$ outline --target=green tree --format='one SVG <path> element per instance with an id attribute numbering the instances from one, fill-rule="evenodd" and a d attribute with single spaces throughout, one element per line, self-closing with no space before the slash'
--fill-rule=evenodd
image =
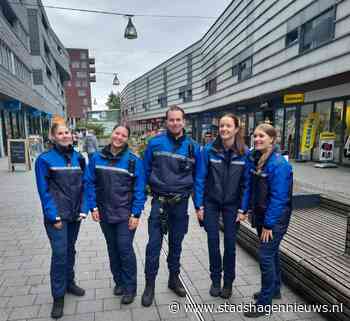
<path id="1" fill-rule="evenodd" d="M 116 109 L 120 110 L 121 106 L 121 100 L 119 91 L 116 95 L 112 90 L 108 97 L 106 104 L 106 105 L 108 108 L 109 109 Z"/>

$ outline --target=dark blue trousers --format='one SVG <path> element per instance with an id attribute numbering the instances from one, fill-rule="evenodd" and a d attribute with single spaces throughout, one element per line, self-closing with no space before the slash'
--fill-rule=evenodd
<path id="1" fill-rule="evenodd" d="M 256 303 L 260 305 L 272 305 L 272 297 L 276 294 L 280 293 L 281 285 L 281 271 L 280 264 L 279 247 L 285 233 L 286 232 L 282 232 L 273 230 L 273 239 L 266 243 L 260 241 L 258 250 L 259 252 L 259 259 L 261 274 L 261 290 L 260 295 Z M 257 225 L 257 230 L 259 238 L 262 231 L 262 225 Z"/>
<path id="2" fill-rule="evenodd" d="M 180 259 L 182 248 L 182 242 L 188 230 L 188 223 L 189 219 L 188 214 L 188 198 L 185 198 L 175 205 L 171 207 L 167 207 L 169 227 L 168 236 L 168 256 L 167 260 L 169 273 L 178 275 L 180 272 Z M 159 260 L 163 237 L 160 226 L 159 207 L 160 205 L 158 200 L 152 199 L 152 206 L 150 216 L 148 220 L 148 228 L 149 240 L 146 249 L 146 253 L 145 274 L 146 280 L 154 281 L 157 275 L 159 267 Z"/>
<path id="3" fill-rule="evenodd" d="M 221 206 L 212 202 L 206 202 L 204 206 L 204 227 L 207 233 L 209 254 L 210 274 L 211 279 L 214 285 L 218 287 L 221 285 L 222 269 L 224 272 L 224 284 L 231 285 L 235 278 L 236 245 L 236 234 L 237 226 L 236 222 L 237 214 L 237 206 Z M 224 228 L 224 255 L 222 260 L 220 249 L 220 236 L 219 216 L 222 215 Z"/>
<path id="4" fill-rule="evenodd" d="M 115 284 L 122 287 L 125 294 L 136 294 L 137 288 L 137 268 L 136 257 L 133 246 L 133 241 L 135 233 L 135 230 L 131 231 L 128 227 L 128 221 L 124 221 L 116 224 L 111 224 L 104 222 L 100 222 L 100 225 L 106 240 L 110 263 L 110 267 Z"/>
<path id="5" fill-rule="evenodd" d="M 53 298 L 58 298 L 64 296 L 67 288 L 74 280 L 74 268 L 76 251 L 75 250 L 75 245 L 80 227 L 80 222 L 70 222 L 63 221 L 63 225 L 62 229 L 56 229 L 52 223 L 45 221 L 45 226 L 48 237 L 49 238 L 52 251 L 50 274 L 51 284 L 51 290 Z"/>

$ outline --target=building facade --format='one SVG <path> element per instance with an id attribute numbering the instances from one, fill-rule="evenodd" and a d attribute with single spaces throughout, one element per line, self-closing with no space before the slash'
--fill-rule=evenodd
<path id="1" fill-rule="evenodd" d="M 77 49 L 69 48 L 67 49 L 70 59 L 70 64 L 71 80 L 65 83 L 65 89 L 67 104 L 67 114 L 68 120 L 72 127 L 75 127 L 76 122 L 86 117 L 86 113 L 92 109 L 91 96 L 91 82 L 96 82 L 95 69 L 95 59 L 89 57 L 89 53 L 88 49 Z"/>
<path id="2" fill-rule="evenodd" d="M 301 1 L 289 0 L 234 0 L 200 40 L 127 85 L 122 93 L 122 115 L 136 131 L 140 132 L 162 126 L 166 107 L 173 104 L 181 105 L 187 113 L 187 126 L 193 137 L 201 141 L 206 131 L 216 131 L 219 116 L 226 112 L 233 112 L 240 116 L 248 145 L 253 128 L 261 122 L 272 122 L 280 131 L 282 148 L 289 151 L 291 157 L 320 160 L 320 134 L 326 132 L 335 133 L 334 160 L 339 163 L 350 164 L 350 160 L 344 156 L 344 148 L 350 133 L 350 1 L 334 0 L 305 0 Z M 307 149 L 302 146 L 307 125 L 311 116 L 317 117 L 314 141 L 311 147 Z"/>
<path id="3" fill-rule="evenodd" d="M 63 46 L 50 26 L 40 0 L 22 1 L 17 2 L 2 0 L 0 4 L 0 114 L 1 118 L 0 143 L 0 157 L 7 153 L 7 140 L 11 138 L 24 138 L 31 134 L 47 135 L 51 117 L 54 115 L 65 116 L 65 100 L 63 83 L 70 78 L 69 69 L 69 57 Z"/>

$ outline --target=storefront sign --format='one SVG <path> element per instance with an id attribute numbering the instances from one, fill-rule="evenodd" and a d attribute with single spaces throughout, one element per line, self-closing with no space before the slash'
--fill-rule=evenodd
<path id="1" fill-rule="evenodd" d="M 332 132 L 322 132 L 320 135 L 319 147 L 320 149 L 320 158 L 319 156 L 320 161 L 333 161 L 334 157 L 334 148 L 336 136 L 336 134 Z"/>
<path id="2" fill-rule="evenodd" d="M 303 93 L 300 93 L 296 94 L 288 94 L 284 95 L 284 104 L 295 104 L 304 103 L 304 95 Z"/>
<path id="3" fill-rule="evenodd" d="M 304 154 L 310 151 L 313 147 L 315 142 L 316 134 L 319 122 L 319 113 L 315 113 L 313 112 L 309 114 L 304 123 L 302 141 L 301 149 L 301 153 Z"/>

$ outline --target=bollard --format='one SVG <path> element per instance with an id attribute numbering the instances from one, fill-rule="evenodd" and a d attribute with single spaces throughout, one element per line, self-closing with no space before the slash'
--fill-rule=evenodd
<path id="1" fill-rule="evenodd" d="M 350 255 L 350 216 L 348 216 L 347 219 L 347 230 L 346 239 L 345 250 L 345 254 L 346 254 Z"/>

